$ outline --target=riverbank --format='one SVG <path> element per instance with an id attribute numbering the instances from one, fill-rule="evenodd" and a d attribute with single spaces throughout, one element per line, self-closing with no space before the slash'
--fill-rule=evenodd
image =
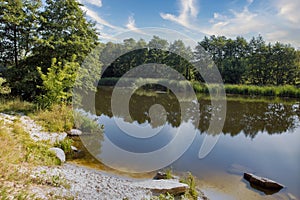
<path id="1" fill-rule="evenodd" d="M 0 195 L 1 199 L 97 199 L 134 199 L 132 200 L 149 199 L 153 200 L 164 198 L 166 191 L 171 192 L 178 191 L 188 191 L 189 186 L 176 180 L 154 180 L 151 178 L 127 178 L 107 173 L 103 171 L 94 169 L 68 162 L 62 163 L 56 158 L 54 153 L 48 150 L 58 141 L 63 141 L 66 137 L 67 133 L 54 133 L 45 131 L 42 127 L 29 117 L 19 113 L 0 113 L 0 125 L 1 129 L 0 136 L 2 149 L 0 151 L 1 157 L 0 159 L 2 164 L 0 170 L 2 175 L 0 178 Z M 207 199 L 200 190 L 198 199 Z"/>
<path id="2" fill-rule="evenodd" d="M 152 78 L 142 79 L 126 78 L 122 78 L 122 86 L 130 87 L 135 81 L 138 84 L 142 84 L 148 83 L 142 86 L 143 89 L 164 90 L 168 89 L 161 85 L 173 86 L 171 87 L 176 88 L 180 91 L 185 91 L 189 90 L 189 83 L 193 87 L 194 91 L 199 94 L 207 94 L 210 92 L 218 92 L 222 89 L 225 89 L 226 94 L 233 94 L 249 96 L 277 97 L 300 98 L 300 88 L 292 85 L 280 85 L 282 86 L 264 85 L 260 86 L 256 85 L 234 84 L 225 84 L 221 85 L 217 84 L 204 84 L 197 81 L 190 81 L 192 82 L 186 80 L 182 81 L 165 79 L 156 79 Z M 115 86 L 118 82 L 120 78 L 114 77 L 108 78 L 103 78 L 99 80 L 99 86 Z"/>

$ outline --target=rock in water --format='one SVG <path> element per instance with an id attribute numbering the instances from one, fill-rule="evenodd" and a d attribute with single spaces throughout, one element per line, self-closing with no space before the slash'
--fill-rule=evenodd
<path id="1" fill-rule="evenodd" d="M 244 179 L 248 181 L 253 188 L 254 186 L 254 188 L 262 191 L 267 194 L 273 194 L 281 190 L 281 189 L 285 187 L 281 184 L 267 178 L 257 176 L 253 174 L 249 173 L 244 173 Z"/>
<path id="2" fill-rule="evenodd" d="M 59 148 L 53 147 L 49 149 L 50 151 L 54 152 L 56 156 L 62 163 L 66 161 L 66 156 L 63 150 Z"/>

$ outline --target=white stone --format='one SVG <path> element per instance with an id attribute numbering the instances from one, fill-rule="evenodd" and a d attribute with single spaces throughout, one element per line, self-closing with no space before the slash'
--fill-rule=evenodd
<path id="1" fill-rule="evenodd" d="M 54 147 L 53 147 L 49 149 L 50 151 L 54 152 L 56 156 L 62 163 L 66 161 L 66 157 L 64 151 L 62 149 Z"/>

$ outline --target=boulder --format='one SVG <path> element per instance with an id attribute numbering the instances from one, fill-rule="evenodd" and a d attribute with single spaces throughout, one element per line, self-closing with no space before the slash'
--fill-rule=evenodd
<path id="1" fill-rule="evenodd" d="M 53 147 L 48 150 L 54 152 L 56 156 L 62 163 L 66 161 L 66 156 L 63 150 L 59 148 L 55 147 Z"/>
<path id="2" fill-rule="evenodd" d="M 249 173 L 244 173 L 244 179 L 248 181 L 253 188 L 254 186 L 254 188 L 262 191 L 267 194 L 272 194 L 279 191 L 280 190 L 285 187 L 285 186 L 281 184 L 267 178 L 257 176 L 253 174 Z"/>
<path id="3" fill-rule="evenodd" d="M 82 135 L 82 131 L 78 129 L 70 129 L 72 130 L 68 131 L 68 135 L 71 136 L 78 136 Z"/>
<path id="4" fill-rule="evenodd" d="M 159 194 L 164 193 L 168 193 L 174 195 L 174 196 L 177 195 L 183 194 L 189 190 L 189 186 L 187 184 L 181 183 L 177 180 L 170 179 L 166 180 L 162 179 L 160 180 L 149 180 L 138 182 L 137 181 L 136 186 L 147 189 L 151 190 L 153 193 L 157 193 Z"/>

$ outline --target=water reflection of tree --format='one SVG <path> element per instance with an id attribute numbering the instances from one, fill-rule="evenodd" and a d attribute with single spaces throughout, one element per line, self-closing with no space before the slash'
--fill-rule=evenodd
<path id="1" fill-rule="evenodd" d="M 287 131 L 291 131 L 297 127 L 298 119 L 292 104 L 275 103 L 261 102 L 254 102 L 232 101 L 227 101 L 227 114 L 223 131 L 226 135 L 228 133 L 234 136 L 243 131 L 245 135 L 253 138 L 260 132 L 266 132 L 269 134 L 280 134 Z"/>
<path id="2" fill-rule="evenodd" d="M 274 103 L 262 102 L 240 101 L 229 100 L 231 101 L 227 101 L 227 111 L 225 123 L 222 133 L 234 136 L 242 132 L 247 136 L 253 138 L 260 132 L 266 132 L 269 134 L 280 134 L 287 131 L 291 131 L 299 125 L 299 120 L 300 116 L 299 105 L 292 104 Z M 174 127 L 180 126 L 181 120 L 180 105 L 174 94 L 157 94 L 154 92 L 150 95 L 142 95 L 135 93 L 131 98 L 129 108 L 132 119 L 141 124 L 147 122 L 151 122 L 149 116 L 149 108 L 155 104 L 159 104 L 163 106 L 167 113 L 167 122 Z M 112 89 L 106 89 L 102 88 L 96 95 L 96 105 L 97 115 L 103 114 L 112 117 L 111 106 L 111 99 Z M 194 126 L 198 128 L 201 133 L 206 133 L 211 119 L 212 108 L 210 100 L 202 100 L 204 99 L 200 100 L 199 99 L 200 119 L 198 126 L 194 123 Z M 185 121 L 189 120 L 189 116 L 194 116 L 196 109 L 189 101 L 184 104 L 189 107 L 187 115 L 183 120 Z M 164 124 L 163 119 L 160 124 L 156 124 L 152 127 L 156 127 Z"/>

